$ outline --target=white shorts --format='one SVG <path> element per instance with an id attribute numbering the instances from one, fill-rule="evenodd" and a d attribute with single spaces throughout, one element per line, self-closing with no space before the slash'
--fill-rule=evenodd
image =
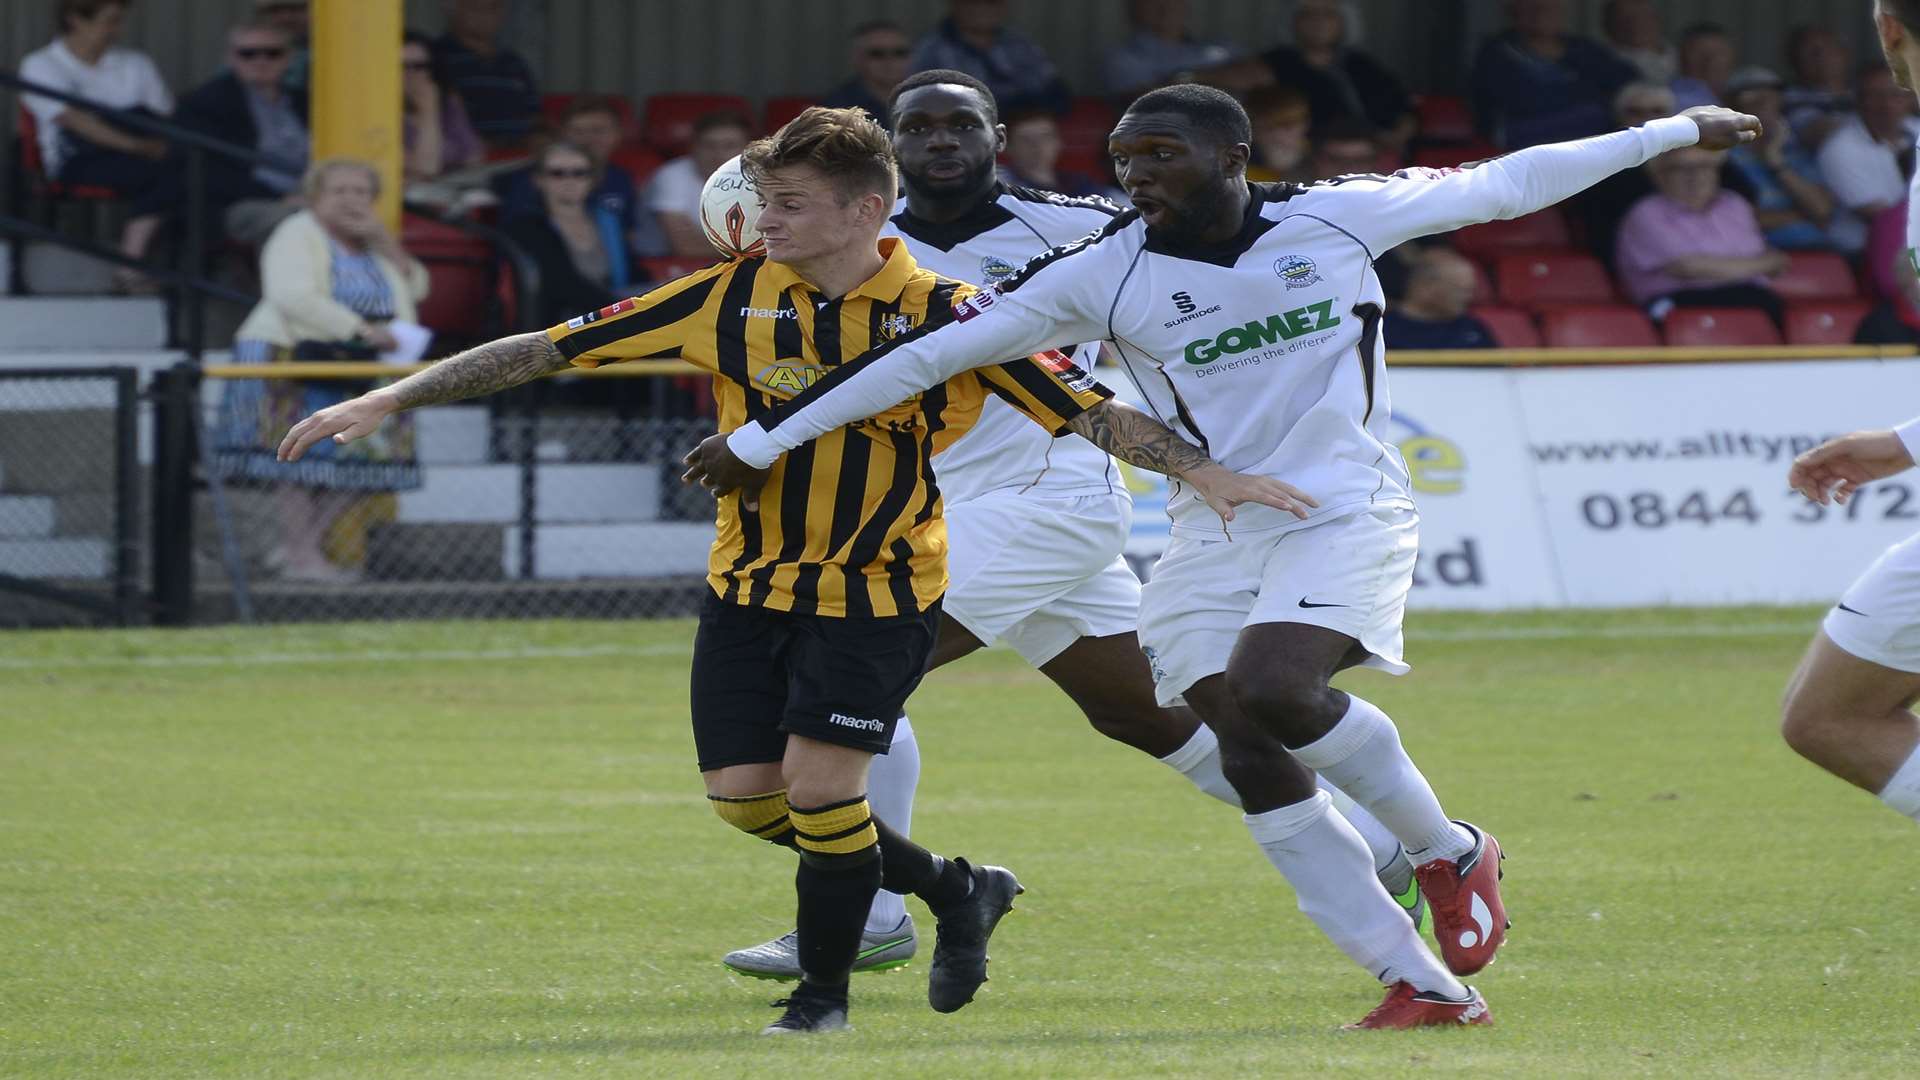
<path id="1" fill-rule="evenodd" d="M 1264 533 L 1227 540 L 1173 539 L 1143 589 L 1140 637 L 1151 665 L 1160 705 L 1184 705 L 1184 692 L 1203 678 L 1224 672 L 1241 630 L 1248 626 L 1269 623 L 1301 623 L 1327 628 L 1356 639 L 1371 653 L 1364 666 L 1404 675 L 1402 624 L 1417 551 L 1418 513 L 1402 508 L 1362 511 L 1301 529 Z"/>
<path id="2" fill-rule="evenodd" d="M 1895 670 L 1920 674 L 1920 534 L 1890 547 L 1845 592 L 1839 604 L 1827 614 L 1823 624 L 1824 633 L 1843 650 L 1859 658 Z"/>
<path id="3" fill-rule="evenodd" d="M 1122 493 L 1047 498 L 1007 489 L 988 493 L 946 509 L 950 585 L 942 608 L 983 643 L 1008 645 L 1035 667 L 1050 661 L 1080 637 L 1101 637 L 1132 632 L 1138 625 L 1141 584 L 1121 555 L 1131 528 L 1132 501 Z"/>

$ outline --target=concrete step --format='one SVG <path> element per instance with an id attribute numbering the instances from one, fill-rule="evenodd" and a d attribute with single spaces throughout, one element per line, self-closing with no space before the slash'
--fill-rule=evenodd
<path id="1" fill-rule="evenodd" d="M 98 296 L 112 292 L 115 265 L 63 247 L 42 243 L 33 243 L 24 248 L 21 259 L 21 271 L 26 289 L 37 296 L 76 295 Z"/>
<path id="2" fill-rule="evenodd" d="M 159 350 L 165 346 L 167 337 L 164 303 L 155 297 L 31 297 L 0 297 L 0 339 L 10 351 L 44 350 L 96 354 L 101 350 Z"/>
<path id="3" fill-rule="evenodd" d="M 542 524 L 535 529 L 534 576 L 542 580 L 570 580 L 594 578 L 644 578 L 705 573 L 714 531 L 712 523 L 651 523 L 643 524 Z M 503 531 L 503 572 L 510 578 L 519 576 L 519 530 L 507 529 Z"/>
<path id="4" fill-rule="evenodd" d="M 418 410 L 414 415 L 416 455 L 421 465 L 485 465 L 489 459 L 490 411 L 486 406 L 443 406 Z"/>
<path id="5" fill-rule="evenodd" d="M 652 521 L 660 515 L 661 470 L 658 465 L 540 463 L 536 469 L 536 516 L 540 522 L 569 523 Z M 520 511 L 520 468 L 511 464 L 486 465 L 439 465 L 423 469 L 423 487 L 399 495 L 398 519 L 407 523 L 517 523 Z"/>
<path id="6" fill-rule="evenodd" d="M 487 524 L 398 524 L 380 525 L 368 531 L 366 573 L 370 580 L 384 581 L 435 582 L 459 581 L 480 582 L 502 579 L 502 526 Z"/>
<path id="7" fill-rule="evenodd" d="M 106 409 L 63 409 L 6 414 L 0 425 L 0 461 L 5 463 L 7 493 L 51 495 L 78 492 L 111 492 L 113 479 L 114 413 Z M 6 395 L 5 382 L 0 379 L 0 399 Z"/>
<path id="8" fill-rule="evenodd" d="M 48 496 L 0 495 L 0 539 L 41 539 L 53 537 L 55 528 L 55 498 Z"/>
<path id="9" fill-rule="evenodd" d="M 95 579 L 107 576 L 110 570 L 110 546 L 106 540 L 88 538 L 61 539 L 0 539 L 0 573 L 26 578 L 78 578 Z"/>

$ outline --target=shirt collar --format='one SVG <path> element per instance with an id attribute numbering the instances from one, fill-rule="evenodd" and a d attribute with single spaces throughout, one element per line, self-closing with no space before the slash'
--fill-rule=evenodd
<path id="1" fill-rule="evenodd" d="M 917 263 L 903 242 L 898 237 L 884 237 L 879 240 L 879 252 L 886 259 L 883 267 L 871 277 L 850 291 L 844 300 L 862 296 L 886 302 L 897 300 L 903 292 L 909 280 L 917 270 Z M 812 290 L 812 286 L 793 270 L 785 265 L 769 261 L 765 270 L 772 275 L 773 282 L 783 291 L 799 286 Z"/>

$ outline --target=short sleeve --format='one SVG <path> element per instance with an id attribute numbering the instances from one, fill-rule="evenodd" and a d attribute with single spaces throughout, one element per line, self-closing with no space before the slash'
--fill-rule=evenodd
<path id="1" fill-rule="evenodd" d="M 144 53 L 132 53 L 132 60 L 137 66 L 140 89 L 140 104 L 157 114 L 166 115 L 173 111 L 174 101 L 170 92 L 152 59 Z"/>
<path id="2" fill-rule="evenodd" d="M 625 299 L 546 330 L 562 356 L 575 366 L 590 368 L 606 363 L 645 358 L 678 358 L 710 371 L 716 369 L 715 310 L 723 283 L 739 263 L 723 263 L 682 277 L 637 297 Z"/>
<path id="3" fill-rule="evenodd" d="M 63 76 L 55 62 L 42 50 L 28 55 L 20 65 L 19 74 L 22 79 L 71 93 L 74 89 Z M 55 119 L 69 107 L 63 102 L 47 97 L 27 94 L 22 96 L 22 102 L 32 114 L 37 124 L 44 126 L 53 123 Z"/>

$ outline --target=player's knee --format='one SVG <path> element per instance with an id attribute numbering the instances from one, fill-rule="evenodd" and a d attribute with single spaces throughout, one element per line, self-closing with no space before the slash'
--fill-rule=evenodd
<path id="1" fill-rule="evenodd" d="M 1159 709 L 1129 708 L 1114 704 L 1098 704 L 1082 708 L 1090 726 L 1103 737 L 1137 749 L 1149 749 L 1164 726 L 1163 715 Z"/>
<path id="2" fill-rule="evenodd" d="M 1327 685 L 1320 676 L 1280 666 L 1234 665 L 1227 671 L 1227 687 L 1239 709 L 1262 727 L 1280 735 L 1295 746 L 1323 734 Z"/>
<path id="3" fill-rule="evenodd" d="M 793 831 L 790 824 L 790 812 L 787 790 L 783 790 L 738 797 L 725 797 L 709 795 L 710 804 L 722 820 L 745 833 L 781 846 L 793 846 Z"/>
<path id="4" fill-rule="evenodd" d="M 789 823 L 793 833 L 794 843 L 803 860 L 819 868 L 843 868 L 876 860 L 879 856 L 878 835 L 867 799 L 864 795 L 817 805 L 790 805 Z"/>
<path id="5" fill-rule="evenodd" d="M 1783 739 L 1790 748 L 1803 757 L 1818 762 L 1823 759 L 1834 737 L 1835 727 L 1833 710 L 1801 687 L 1797 686 L 1789 690 L 1782 703 L 1780 728 Z"/>

